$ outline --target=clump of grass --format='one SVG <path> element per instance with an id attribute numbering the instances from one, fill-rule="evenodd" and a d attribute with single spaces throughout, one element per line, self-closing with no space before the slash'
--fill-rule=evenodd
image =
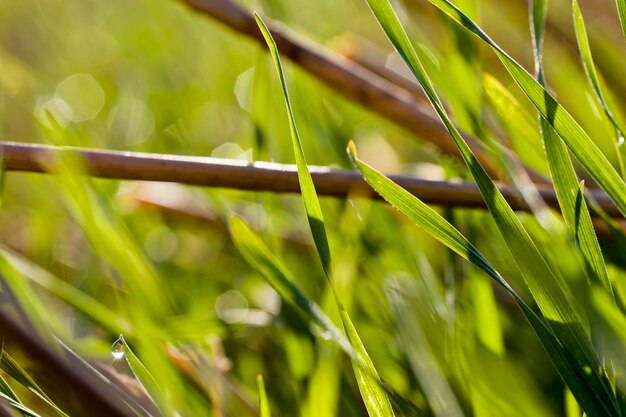
<path id="1" fill-rule="evenodd" d="M 48 177 L 2 172 L 0 273 L 3 344 L 0 356 L 0 413 L 10 415 L 80 415 L 269 415 L 273 415 L 428 416 L 622 416 L 626 411 L 624 399 L 624 234 L 619 222 L 609 218 L 590 197 L 604 191 L 620 213 L 626 213 L 622 99 L 625 87 L 615 80 L 615 38 L 598 45 L 598 26 L 577 3 L 532 0 L 527 14 L 511 2 L 485 1 L 482 10 L 466 1 L 433 0 L 402 5 L 383 0 L 368 0 L 358 7 L 327 1 L 316 4 L 334 26 L 313 15 L 307 25 L 331 38 L 358 21 L 373 41 L 385 35 L 425 96 L 380 77 L 268 27 L 261 17 L 224 0 L 209 5 L 187 2 L 268 44 L 271 62 L 265 50 L 228 36 L 168 3 L 138 2 L 93 12 L 69 6 L 67 24 L 83 36 L 100 26 L 108 36 L 83 37 L 95 46 L 110 45 L 119 57 L 85 69 L 98 100 L 87 121 L 65 87 L 48 97 L 35 80 L 72 80 L 63 65 L 35 48 L 17 51 L 20 41 L 0 41 L 0 76 L 4 132 L 35 132 L 58 150 L 35 162 L 53 174 Z M 149 212 L 134 204 L 128 182 L 91 178 L 82 154 L 67 144 L 191 154 L 259 155 L 297 165 L 298 197 L 206 188 L 162 189 L 159 197 L 177 201 L 166 211 Z M 380 171 L 379 166 L 475 181 L 488 211 L 430 207 Z M 377 195 L 394 207 L 359 198 L 319 199 L 307 160 L 326 166 L 350 163 Z M 333 86 L 350 76 L 341 92 L 367 107 L 371 97 L 385 96 L 390 108 L 370 103 L 372 110 L 420 135 L 435 134 L 445 155 L 434 152 L 397 127 L 341 100 L 280 60 L 286 44 L 286 54 Z M 502 9 L 530 23 L 535 75 L 521 65 L 530 57 L 498 32 L 522 33 L 513 20 L 479 19 Z M 529 213 L 515 212 L 493 177 L 504 171 L 532 209 Z M 211 210 L 211 230 L 185 222 L 180 202 L 185 198 Z M 560 213 L 533 199 L 541 195 L 527 177 L 552 183 Z M 298 2 L 272 2 L 267 14 L 279 13 L 288 25 L 300 19 Z M 624 0 L 618 0 L 613 30 L 626 32 Z M 609 223 L 614 241 L 595 233 L 597 215 Z M 560 68 L 578 79 L 552 71 L 551 53 L 561 59 Z M 164 53 L 176 53 L 177 70 L 160 61 Z M 124 144 L 111 137 L 132 120 Z M 140 86 L 118 74 L 134 71 L 146 83 Z M 555 46 L 554 31 L 578 48 Z M 33 115 L 21 111 L 42 95 Z M 578 96 L 573 101 L 562 86 L 565 79 Z M 348 146 L 348 158 L 327 153 Z M 96 58 L 85 49 L 80 57 L 89 63 Z M 69 42 L 57 27 L 59 47 Z M 23 36 L 20 28 L 11 26 L 16 40 Z M 136 112 L 128 118 L 120 116 L 128 107 Z M 133 62 L 139 50 L 147 62 Z M 437 116 L 446 132 L 431 124 Z M 463 165 L 446 157 L 460 154 Z M 516 168 L 496 166 L 513 160 Z M 15 7 L 16 21 L 27 22 Z M 189 38 L 200 40 L 191 51 Z M 260 189 L 251 177 L 249 189 Z M 522 172 L 528 165 L 539 172 Z M 425 97 L 433 111 L 422 106 Z"/>

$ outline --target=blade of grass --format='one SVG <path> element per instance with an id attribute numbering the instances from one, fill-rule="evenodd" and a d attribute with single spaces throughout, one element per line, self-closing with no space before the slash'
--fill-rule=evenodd
<path id="1" fill-rule="evenodd" d="M 447 0 L 428 0 L 452 19 L 476 35 L 491 47 L 515 81 L 537 109 L 541 115 L 564 141 L 572 152 L 589 173 L 616 203 L 622 213 L 626 213 L 626 185 L 622 179 L 590 137 L 578 123 L 554 97 L 522 67 L 502 49 L 478 26 L 451 3 Z"/>
<path id="2" fill-rule="evenodd" d="M 592 279 L 601 283 L 612 294 L 612 287 L 610 281 L 588 209 L 584 201 L 578 202 L 579 183 L 568 150 L 546 119 L 540 116 L 540 129 L 547 160 L 557 197 L 562 213 L 570 234 L 577 243 L 584 257 L 588 274 Z M 543 36 L 548 2 L 544 0 L 534 0 L 530 3 L 531 11 L 531 21 L 533 49 L 538 82 L 544 89 L 546 85 L 543 67 Z"/>
<path id="3" fill-rule="evenodd" d="M 150 368 L 150 372 L 161 385 L 166 394 L 162 396 L 153 398 L 165 414 L 174 414 L 176 407 L 183 409 L 188 405 L 184 398 L 186 394 L 181 376 L 165 356 L 162 347 L 168 338 L 157 324 L 161 317 L 171 311 L 172 305 L 167 286 L 162 283 L 153 266 L 143 254 L 127 227 L 114 210 L 107 208 L 106 200 L 99 194 L 95 193 L 92 185 L 84 175 L 85 164 L 79 153 L 67 149 L 56 154 L 49 162 L 49 167 L 56 175 L 54 184 L 58 189 L 65 203 L 96 254 L 116 271 L 128 291 L 124 293 L 126 300 L 120 300 L 116 307 L 124 310 L 128 317 L 132 317 L 134 327 L 142 329 L 133 335 L 136 346 L 140 347 L 143 362 Z M 72 140 L 72 132 L 63 129 L 52 115 L 48 115 L 49 123 L 41 126 L 43 135 L 54 144 L 59 145 Z"/>
<path id="4" fill-rule="evenodd" d="M 606 376 L 601 371 L 599 361 L 574 309 L 569 302 L 567 294 L 548 265 L 537 247 L 519 221 L 512 210 L 467 145 L 449 118 L 433 86 L 388 0 L 367 0 L 369 5 L 386 34 L 424 90 L 426 95 L 455 141 L 468 167 L 479 187 L 486 203 L 534 298 L 563 347 L 571 351 L 577 370 L 592 369 L 585 379 L 593 393 L 592 400 L 586 404 L 589 415 L 620 415 L 612 390 Z M 472 22 L 453 5 L 446 1 L 428 0 L 446 13 L 450 12 L 462 22 Z M 502 51 L 500 53 L 510 61 L 502 60 L 508 70 L 514 69 L 525 74 L 531 80 L 528 84 L 544 91 L 540 85 Z M 626 197 L 616 192 L 619 183 L 624 183 L 607 162 L 601 168 L 613 173 L 614 178 L 609 175 L 616 194 L 626 203 Z M 587 393 L 577 392 L 587 400 Z M 570 116 L 568 120 L 580 128 Z M 567 384 L 576 382 L 564 380 Z M 605 157 L 595 148 L 601 157 Z M 559 105 L 552 99 L 553 104 Z"/>
<path id="5" fill-rule="evenodd" d="M 618 11 L 619 18 L 624 36 L 626 39 L 626 0 L 616 0 L 616 3 Z"/>
<path id="6" fill-rule="evenodd" d="M 54 337 L 50 329 L 46 318 L 47 314 L 42 304 L 31 288 L 28 283 L 1 252 L 0 255 L 0 281 L 3 285 L 8 297 L 12 302 L 12 305 L 18 313 L 24 325 L 28 327 L 53 345 Z"/>
<path id="7" fill-rule="evenodd" d="M 613 290 L 591 219 L 589 211 L 583 196 L 583 188 L 582 183 L 578 184 L 577 176 L 566 146 L 561 140 L 548 121 L 539 115 L 540 131 L 543 142 L 547 160 L 559 204 L 570 235 L 577 244 L 584 258 L 587 275 L 592 282 L 599 282 L 613 298 Z M 536 76 L 538 83 L 545 88 L 546 83 L 543 65 L 543 41 L 548 0 L 534 0 L 530 3 L 531 13 L 531 30 Z M 591 332 L 594 345 L 603 357 L 603 334 L 599 333 L 595 318 L 591 312 L 592 318 Z M 583 24 L 579 11 L 576 16 L 577 4 L 574 0 L 574 16 L 579 44 L 582 44 L 579 26 Z M 622 164 L 622 176 L 624 173 L 622 159 L 620 155 L 620 164 Z M 587 45 L 588 58 L 591 60 L 591 54 Z M 590 70 L 594 70 L 592 61 Z M 590 78 L 589 69 L 585 69 Z M 620 151 L 618 146 L 618 157 Z M 602 364 L 606 366 L 603 359 Z"/>
<path id="8" fill-rule="evenodd" d="M 22 404 L 22 402 L 7 382 L 4 376 L 0 375 L 0 392 L 7 398 L 11 401 L 16 402 L 14 403 Z M 4 348 L 0 352 L 0 362 L 4 353 Z M 29 414 L 21 410 L 20 414 L 25 416 Z"/>
<path id="9" fill-rule="evenodd" d="M 152 375 L 126 342 L 122 334 L 113 345 L 115 347 L 122 353 L 134 375 L 141 385 L 150 399 L 154 402 L 154 397 L 159 398 L 164 398 L 165 393 Z"/>
<path id="10" fill-rule="evenodd" d="M 331 257 L 321 209 L 311 176 L 307 166 L 304 153 L 294 117 L 281 61 L 275 41 L 259 15 L 255 13 L 255 18 L 269 48 L 280 79 L 287 111 L 300 184 L 301 193 L 314 242 L 325 274 L 333 293 L 347 337 L 354 350 L 356 358 L 351 358 L 354 371 L 363 400 L 370 416 L 393 416 L 394 414 L 390 401 L 385 391 L 382 387 L 378 374 L 347 312 L 340 302 L 336 292 L 331 269 Z"/>
<path id="11" fill-rule="evenodd" d="M 281 85 L 284 95 L 285 101 L 296 162 L 299 183 L 308 220 L 312 233 L 315 245 L 324 270 L 327 276 L 331 275 L 330 268 L 330 253 L 321 208 L 318 201 L 313 181 L 310 173 L 306 165 L 306 161 L 293 114 L 291 102 L 287 90 L 287 85 L 277 47 L 269 31 L 259 16 L 255 12 L 255 17 L 268 45 L 279 75 Z"/>
<path id="12" fill-rule="evenodd" d="M 21 401 L 19 398 L 13 390 L 9 385 L 5 379 L 4 376 L 0 375 L 0 391 L 15 401 L 21 403 Z"/>
<path id="13" fill-rule="evenodd" d="M 539 115 L 540 129 L 548 164 L 559 204 L 569 233 L 580 249 L 584 258 L 587 274 L 593 281 L 601 283 L 610 295 L 614 297 L 613 290 L 591 219 L 591 215 L 583 197 L 583 183 L 578 184 L 577 176 L 566 146 L 561 140 L 548 121 Z M 543 39 L 546 21 L 546 14 L 548 6 L 548 0 L 534 0 L 530 3 L 531 11 L 531 19 L 533 51 L 535 58 L 535 69 L 538 83 L 545 88 L 546 84 L 545 75 L 543 67 Z M 594 345 L 603 358 L 603 335 L 599 333 L 595 318 L 592 313 L 591 328 L 591 333 Z M 578 4 L 574 1 L 574 17 L 578 41 L 582 48 L 583 41 L 587 42 L 586 33 L 583 37 L 580 32 L 584 31 L 580 10 L 576 13 Z M 590 78 L 590 70 L 594 70 L 591 53 L 587 43 L 586 52 L 582 50 L 583 56 L 587 55 L 591 66 L 585 70 Z M 622 159 L 617 148 L 622 166 L 622 176 L 624 173 Z M 595 79 L 599 90 L 599 82 L 594 71 Z M 607 366 L 603 360 L 602 365 Z"/>
<path id="14" fill-rule="evenodd" d="M 262 375 L 258 375 L 257 380 L 259 392 L 259 401 L 260 417 L 271 417 L 271 413 L 268 401 L 264 383 Z"/>
<path id="15" fill-rule="evenodd" d="M 513 298 L 532 327 L 560 375 L 576 395 L 581 404 L 586 404 L 589 415 L 597 416 L 606 415 L 604 405 L 598 401 L 596 394 L 588 382 L 589 376 L 585 370 L 578 365 L 579 361 L 572 352 L 561 344 L 547 324 L 544 318 L 538 316 L 501 276 L 484 257 L 463 235 L 436 212 L 417 198 L 389 179 L 358 159 L 354 144 L 350 143 L 349 150 L 355 164 L 367 182 L 388 202 L 409 218 L 414 223 L 449 248 L 484 272 L 504 288 Z"/>
<path id="16" fill-rule="evenodd" d="M 35 417 L 39 417 L 40 415 L 30 409 L 22 404 L 21 402 L 17 401 L 10 396 L 4 393 L 5 392 L 0 392 L 0 397 L 13 408 L 15 409 L 24 415 Z"/>
<path id="17" fill-rule="evenodd" d="M 65 417 L 68 415 L 60 409 L 34 380 L 30 376 L 9 353 L 3 351 L 0 360 L 0 367 L 15 380 L 28 389 L 50 406 L 51 409 L 58 415 Z"/>
<path id="18" fill-rule="evenodd" d="M 605 98 L 597 71 L 594 62 L 589 42 L 585 25 L 578 1 L 572 0 L 572 5 L 574 22 L 576 37 L 586 76 L 594 92 L 614 130 L 615 136 L 615 145 L 622 176 L 626 179 L 626 167 L 624 164 L 625 153 L 624 144 L 625 139 L 623 130 L 619 125 L 616 119 L 613 115 L 613 111 Z"/>
<path id="19" fill-rule="evenodd" d="M 341 332 L 323 312 L 317 304 L 311 300 L 294 284 L 294 280 L 289 272 L 273 254 L 258 235 L 248 226 L 244 220 L 237 216 L 230 216 L 230 223 L 231 236 L 236 247 L 250 265 L 254 267 L 280 295 L 283 299 L 293 304 L 303 312 L 308 320 L 322 327 L 339 346 L 348 354 L 352 356 L 352 349 L 349 342 Z"/>

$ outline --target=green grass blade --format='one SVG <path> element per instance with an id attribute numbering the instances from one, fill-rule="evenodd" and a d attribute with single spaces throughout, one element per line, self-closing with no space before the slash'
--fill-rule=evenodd
<path id="1" fill-rule="evenodd" d="M 148 397 L 154 402 L 154 398 L 161 399 L 165 398 L 165 394 L 162 388 L 157 382 L 153 376 L 148 370 L 126 342 L 122 334 L 113 344 L 112 350 L 122 353 L 130 368 L 138 381 L 145 391 Z"/>
<path id="2" fill-rule="evenodd" d="M 3 392 L 0 392 L 0 397 L 13 408 L 17 410 L 23 414 L 23 415 L 35 417 L 39 417 L 40 415 L 30 409 Z"/>
<path id="3" fill-rule="evenodd" d="M 21 401 L 19 398 L 13 390 L 6 381 L 4 377 L 0 374 L 0 391 L 15 401 L 21 403 Z"/>
<path id="4" fill-rule="evenodd" d="M 542 60 L 542 49 L 544 29 L 547 12 L 548 0 L 532 0 L 531 4 L 531 31 L 533 50 L 535 61 L 535 67 L 540 69 Z"/>
<path id="5" fill-rule="evenodd" d="M 529 322 L 560 375 L 577 397 L 581 404 L 585 404 L 589 416 L 616 415 L 620 414 L 607 414 L 607 409 L 603 402 L 599 400 L 592 384 L 597 383 L 595 379 L 590 382 L 591 376 L 579 365 L 580 359 L 569 349 L 563 346 L 543 318 L 539 317 L 500 275 L 474 246 L 456 229 L 435 211 L 404 189 L 368 165 L 357 158 L 356 150 L 352 142 L 349 148 L 350 154 L 356 166 L 370 186 L 388 202 L 409 218 L 414 223 L 450 249 L 473 264 L 506 289 L 516 302 Z"/>
<path id="6" fill-rule="evenodd" d="M 360 386 L 364 379 L 371 380 L 373 365 L 370 369 L 371 361 L 367 355 L 363 355 L 358 349 L 364 346 L 355 346 L 355 340 L 360 343 L 353 326 L 346 314 L 342 316 L 348 339 L 335 327 L 317 304 L 306 297 L 293 282 L 293 278 L 281 263 L 271 252 L 256 233 L 240 218 L 236 216 L 231 216 L 230 220 L 231 236 L 236 247 L 249 264 L 255 268 L 281 296 L 285 300 L 293 304 L 302 311 L 311 322 L 321 326 L 342 349 L 355 361 L 361 364 L 354 367 L 356 376 Z M 365 385 L 365 391 L 369 394 L 374 383 Z M 375 381 L 375 385 L 382 391 L 379 381 Z M 372 397 L 372 401 L 377 401 L 380 395 Z M 375 415 L 394 415 L 392 414 L 371 414 Z M 364 393 L 364 400 L 367 402 Z M 382 394 L 386 396 L 383 390 Z"/>
<path id="7" fill-rule="evenodd" d="M 23 324 L 39 334 L 47 342 L 54 346 L 54 337 L 46 319 L 47 314 L 42 304 L 28 283 L 20 273 L 1 252 L 0 254 L 0 282 L 6 286 L 8 297 L 12 302 L 13 306 L 21 317 Z"/>
<path id="8" fill-rule="evenodd" d="M 406 34 L 392 8 L 387 0 L 368 0 L 368 4 L 387 35 L 422 87 L 432 105 L 453 138 L 479 188 L 484 199 L 535 300 L 556 336 L 565 349 L 571 350 L 575 365 L 574 371 L 584 369 L 592 369 L 586 378 L 596 400 L 586 404 L 589 414 L 619 415 L 614 396 L 607 378 L 600 369 L 600 364 L 587 335 L 557 278 L 513 211 L 450 120 Z M 462 23 L 472 22 L 462 12 L 446 1 L 431 1 L 447 13 L 452 12 Z M 521 71 L 543 92 L 543 88 L 533 78 L 520 67 Z M 613 169 L 613 171 L 618 183 L 622 182 Z M 513 62 L 507 55 L 502 52 L 503 56 Z M 576 382 L 565 380 L 569 384 Z"/>
<path id="9" fill-rule="evenodd" d="M 576 37 L 586 75 L 589 82 L 608 119 L 613 126 L 615 133 L 615 145 L 623 179 L 626 178 L 626 167 L 624 164 L 624 152 L 623 141 L 625 140 L 623 130 L 619 125 L 604 95 L 598 74 L 594 63 L 585 25 L 578 1 L 572 0 L 572 5 Z"/>
<path id="10" fill-rule="evenodd" d="M 4 376 L 0 375 L 0 392 L 7 401 L 13 402 L 18 404 L 22 404 L 20 399 L 7 382 Z M 18 410 L 23 415 L 31 415 L 24 411 Z M 4 352 L 3 349 L 0 353 L 0 361 L 2 355 Z"/>
<path id="11" fill-rule="evenodd" d="M 320 326 L 331 335 L 332 339 L 336 342 L 348 353 L 352 352 L 349 342 L 341 332 L 323 312 L 317 304 L 311 300 L 294 284 L 294 280 L 289 272 L 272 253 L 262 240 L 250 227 L 244 220 L 237 216 L 230 216 L 230 230 L 234 245 L 248 263 L 258 271 L 261 275 L 279 294 L 283 299 L 292 304 L 302 311 L 307 319 Z"/>
<path id="12" fill-rule="evenodd" d="M 310 227 L 318 254 L 320 258 L 324 272 L 333 292 L 343 325 L 356 356 L 351 357 L 353 368 L 362 397 L 370 416 L 394 416 L 393 409 L 375 368 L 347 312 L 342 305 L 335 291 L 331 265 L 331 256 L 319 200 L 308 168 L 295 121 L 280 58 L 277 47 L 268 29 L 260 17 L 255 13 L 256 20 L 269 48 L 279 76 L 287 109 L 293 146 L 296 162 L 302 197 Z"/>
<path id="13" fill-rule="evenodd" d="M 3 350 L 0 360 L 0 366 L 4 372 L 5 372 L 15 380 L 28 389 L 46 403 L 58 415 L 62 417 L 68 417 L 50 398 L 43 390 L 12 356 Z"/>
<path id="14" fill-rule="evenodd" d="M 352 322 L 345 309 L 341 308 L 340 313 L 346 333 L 356 354 L 356 359 L 353 359 L 353 368 L 360 392 L 367 409 L 370 417 L 395 416 L 390 401 L 385 391 L 382 386 L 376 370 L 373 363 L 366 350 Z"/>
<path id="15" fill-rule="evenodd" d="M 492 48 L 514 80 L 538 110 L 542 116 L 565 142 L 574 155 L 590 174 L 615 202 L 622 212 L 626 214 L 626 185 L 622 179 L 590 137 L 569 113 L 558 103 L 555 98 L 522 67 L 505 52 L 479 27 L 450 2 L 446 0 L 428 0 L 455 21 L 473 33 L 485 42 Z"/>
<path id="16" fill-rule="evenodd" d="M 589 211 L 584 201 L 578 201 L 579 183 L 570 157 L 566 147 L 549 123 L 544 118 L 540 117 L 541 134 L 552 179 L 562 213 L 569 232 L 575 240 L 580 248 L 584 258 L 588 273 L 591 277 L 600 282 L 612 294 L 612 288 Z M 546 15 L 547 1 L 533 1 L 532 6 L 531 20 L 533 47 L 538 83 L 545 88 L 542 52 L 542 41 Z"/>
<path id="17" fill-rule="evenodd" d="M 262 375 L 258 375 L 257 380 L 259 392 L 259 401 L 260 417 L 271 417 L 271 413 L 269 405 L 265 388 L 264 381 Z"/>
<path id="18" fill-rule="evenodd" d="M 326 275 L 330 276 L 331 257 L 328 243 L 321 209 L 312 178 L 308 170 L 304 153 L 294 117 L 290 98 L 288 93 L 286 81 L 283 70 L 277 47 L 269 31 L 259 16 L 255 14 L 256 21 L 263 34 L 277 69 L 286 104 L 290 129 L 298 173 L 298 177 L 303 201 L 317 251 L 320 257 Z"/>
<path id="19" fill-rule="evenodd" d="M 473 244 L 466 239 L 456 228 L 429 206 L 358 158 L 355 145 L 352 141 L 349 146 L 349 153 L 356 167 L 368 184 L 389 203 L 405 215 L 414 223 L 454 252 L 480 269 L 502 286 L 517 302 L 525 304 L 525 302 L 489 263 Z"/>
<path id="20" fill-rule="evenodd" d="M 618 11 L 619 18 L 624 36 L 626 39 L 626 0 L 616 0 L 616 3 Z"/>
<path id="21" fill-rule="evenodd" d="M 367 0 L 370 6 L 390 39 L 422 86 L 431 103 L 451 134 L 456 143 L 481 191 L 484 199 L 490 210 L 512 253 L 516 254 L 517 258 L 520 263 L 528 284 L 544 314 L 547 318 L 565 323 L 575 323 L 577 319 L 541 254 L 521 225 L 515 214 L 473 154 L 449 118 L 428 77 L 388 1 L 384 0 Z M 543 276 L 550 279 L 539 279 Z"/>

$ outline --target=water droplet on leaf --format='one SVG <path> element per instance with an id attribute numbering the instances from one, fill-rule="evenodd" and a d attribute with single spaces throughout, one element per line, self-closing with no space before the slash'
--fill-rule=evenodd
<path id="1" fill-rule="evenodd" d="M 125 346 L 126 344 L 122 334 L 120 334 L 119 338 L 113 343 L 111 348 L 112 354 L 115 359 L 121 359 L 124 357 L 125 353 Z"/>

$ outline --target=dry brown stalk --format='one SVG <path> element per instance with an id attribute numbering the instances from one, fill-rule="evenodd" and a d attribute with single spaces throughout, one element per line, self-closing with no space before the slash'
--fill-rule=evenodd
<path id="1" fill-rule="evenodd" d="M 418 99 L 415 94 L 404 89 L 356 63 L 290 32 L 287 29 L 266 21 L 279 49 L 280 53 L 329 86 L 335 91 L 396 123 L 424 140 L 433 144 L 447 154 L 462 158 L 453 140 L 430 106 L 422 99 Z M 238 32 L 254 39 L 264 45 L 264 40 L 251 13 L 230 0 L 180 0 L 198 12 L 208 15 Z M 465 133 L 465 139 L 481 163 L 493 178 L 501 178 L 501 172 L 483 145 Z"/>
<path id="2" fill-rule="evenodd" d="M 201 157 L 83 149 L 11 142 L 2 142 L 0 148 L 5 169 L 12 171 L 51 172 L 50 163 L 54 152 L 78 152 L 84 159 L 87 173 L 97 177 L 126 180 L 174 182 L 192 185 L 229 188 L 253 191 L 267 191 L 285 193 L 300 193 L 296 165 Z M 485 208 L 485 204 L 476 184 L 463 181 L 432 181 L 409 176 L 389 176 L 392 180 L 428 204 L 464 208 Z M 318 194 L 322 196 L 379 198 L 377 194 L 368 186 L 358 172 L 330 169 L 326 167 L 309 166 Z M 607 195 L 598 189 L 589 189 L 590 193 L 610 216 L 623 217 Z M 525 202 L 519 197 L 519 193 L 510 187 L 501 184 L 497 186 L 515 210 L 529 210 Z M 537 185 L 538 192 L 549 206 L 557 208 L 558 202 L 551 186 Z"/>

